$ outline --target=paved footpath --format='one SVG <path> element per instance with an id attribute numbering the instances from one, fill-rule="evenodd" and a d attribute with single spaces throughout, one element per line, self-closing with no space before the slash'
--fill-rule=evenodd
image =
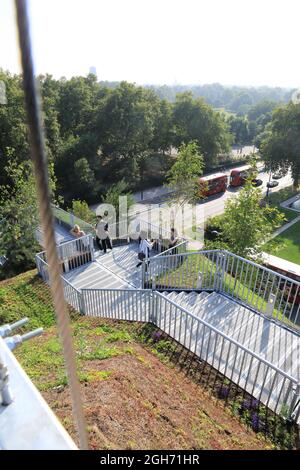
<path id="1" fill-rule="evenodd" d="M 288 229 L 296 223 L 300 221 L 300 215 L 294 219 L 276 230 L 270 237 L 269 240 L 273 239 L 274 238 L 280 234 Z"/>

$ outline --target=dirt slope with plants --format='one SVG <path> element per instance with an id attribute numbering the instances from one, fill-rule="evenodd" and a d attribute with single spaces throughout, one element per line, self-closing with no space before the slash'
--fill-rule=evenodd
<path id="1" fill-rule="evenodd" d="M 222 399 L 214 396 L 209 389 L 200 384 L 189 374 L 185 359 L 174 360 L 178 346 L 149 325 L 145 325 L 80 317 L 71 311 L 73 333 L 76 351 L 78 369 L 88 428 L 90 448 L 95 449 L 272 449 L 275 445 L 260 433 L 256 433 L 232 412 Z M 10 280 L 0 283 L 0 322 L 4 323 L 28 315 L 32 327 L 44 325 L 45 329 L 43 336 L 24 344 L 17 350 L 16 354 L 24 368 L 68 431 L 76 441 L 76 434 L 72 420 L 70 398 L 65 376 L 60 344 L 57 335 L 49 288 L 37 278 L 35 270 Z"/>

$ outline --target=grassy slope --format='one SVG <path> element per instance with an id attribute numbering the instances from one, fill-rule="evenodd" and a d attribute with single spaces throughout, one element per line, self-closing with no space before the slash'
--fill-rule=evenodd
<path id="1" fill-rule="evenodd" d="M 300 222 L 298 222 L 271 241 L 271 244 L 267 243 L 264 247 L 265 251 L 269 253 L 294 263 L 300 264 Z"/>
<path id="2" fill-rule="evenodd" d="M 286 223 L 292 220 L 300 214 L 292 210 L 284 208 L 280 206 L 280 203 L 294 196 L 299 192 L 295 191 L 292 186 L 289 187 L 285 188 L 276 192 L 270 194 L 268 200 L 269 198 L 270 205 L 277 207 L 281 213 L 285 215 L 286 221 L 283 223 Z"/>
<path id="3" fill-rule="evenodd" d="M 300 264 L 300 224 L 297 223 L 289 229 L 278 236 L 274 239 L 264 245 L 264 251 L 271 254 L 295 263 Z M 269 199 L 272 205 L 276 206 L 285 216 L 286 220 L 284 224 L 289 222 L 297 217 L 299 213 L 292 210 L 280 207 L 280 203 L 294 196 L 298 193 L 291 187 L 289 187 L 269 195 Z"/>
<path id="4" fill-rule="evenodd" d="M 256 435 L 234 417 L 227 408 L 223 408 L 221 401 L 209 395 L 203 388 L 185 375 L 169 358 L 175 354 L 176 345 L 165 338 L 154 341 L 151 326 L 122 322 L 110 322 L 99 319 L 79 317 L 71 310 L 73 317 L 72 325 L 79 373 L 89 433 L 91 448 L 149 448 L 180 448 L 237 449 L 270 448 L 271 444 Z M 0 284 L 0 322 L 7 322 L 26 316 L 30 317 L 30 327 L 43 325 L 45 329 L 43 336 L 22 345 L 16 354 L 25 369 L 70 433 L 76 437 L 71 417 L 71 404 L 66 383 L 60 344 L 57 335 L 49 290 L 32 271 Z"/>

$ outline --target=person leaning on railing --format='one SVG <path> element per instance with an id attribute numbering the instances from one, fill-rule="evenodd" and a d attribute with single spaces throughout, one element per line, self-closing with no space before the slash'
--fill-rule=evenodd
<path id="1" fill-rule="evenodd" d="M 79 225 L 74 225 L 74 227 L 70 230 L 70 234 L 74 236 L 76 238 L 80 238 L 86 235 L 84 231 L 80 229 Z M 79 251 L 85 251 L 85 247 L 81 239 L 76 242 L 76 249 Z"/>

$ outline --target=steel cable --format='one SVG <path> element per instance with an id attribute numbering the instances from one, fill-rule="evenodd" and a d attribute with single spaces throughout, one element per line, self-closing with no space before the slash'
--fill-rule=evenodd
<path id="1" fill-rule="evenodd" d="M 20 50 L 23 74 L 23 82 L 25 97 L 25 105 L 26 109 L 32 158 L 34 165 L 40 218 L 44 236 L 44 241 L 49 267 L 50 283 L 57 320 L 58 330 L 62 341 L 63 351 L 70 389 L 74 417 L 77 427 L 81 449 L 87 449 L 88 447 L 85 422 L 79 384 L 76 371 L 76 362 L 71 333 L 70 320 L 66 305 L 61 277 L 61 271 L 56 246 L 52 212 L 50 204 L 51 200 L 48 179 L 47 161 L 41 115 L 40 95 L 37 86 L 33 64 L 29 24 L 27 0 L 15 0 Z"/>

